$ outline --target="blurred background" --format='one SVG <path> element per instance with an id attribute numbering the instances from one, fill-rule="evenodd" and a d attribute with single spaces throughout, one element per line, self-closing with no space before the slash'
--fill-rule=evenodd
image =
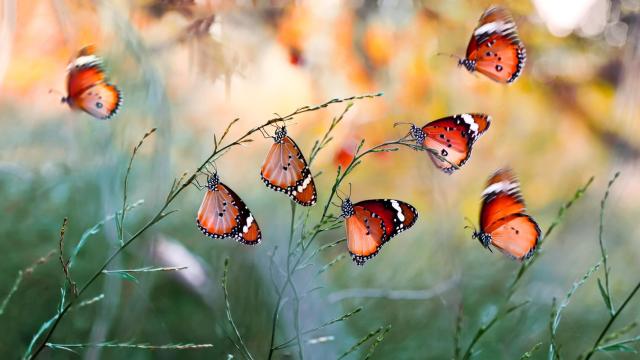
<path id="1" fill-rule="evenodd" d="M 339 97 L 384 91 L 383 97 L 358 101 L 335 132 L 335 138 L 314 163 L 320 205 L 312 210 L 312 219 L 321 211 L 338 165 L 347 160 L 360 138 L 369 146 L 404 135 L 405 129 L 392 126 L 401 120 L 422 125 L 436 118 L 463 112 L 484 112 L 494 117 L 490 130 L 477 141 L 470 161 L 451 177 L 436 170 L 425 154 L 403 150 L 369 157 L 350 177 L 353 201 L 387 196 L 412 203 L 420 213 L 418 224 L 389 243 L 376 258 L 359 268 L 344 256 L 320 275 L 317 270 L 346 252 L 345 243 L 323 252 L 298 281 L 302 292 L 321 287 L 301 299 L 301 329 L 310 329 L 363 305 L 364 310 L 349 319 L 303 337 L 304 353 L 309 358 L 336 358 L 370 331 L 389 324 L 393 327 L 376 350 L 374 358 L 452 358 L 457 310 L 463 305 L 462 344 L 465 348 L 476 329 L 494 314 L 519 263 L 483 249 L 465 228 L 465 216 L 476 222 L 486 178 L 499 167 L 510 164 L 519 176 L 529 211 L 545 231 L 562 204 L 593 175 L 595 182 L 552 235 L 514 297 L 514 304 L 528 298 L 532 303 L 501 322 L 477 344 L 478 358 L 516 358 L 539 342 L 549 343 L 548 321 L 553 298 L 563 297 L 574 281 L 599 259 L 598 234 L 599 206 L 606 184 L 616 170 L 622 173 L 611 194 L 606 215 L 605 240 L 611 256 L 613 301 L 620 301 L 638 281 L 640 194 L 640 0 L 499 1 L 512 11 L 529 58 L 516 84 L 503 86 L 457 67 L 456 60 L 436 53 L 463 55 L 472 32 L 489 1 L 286 1 L 142 0 L 136 1 L 4 0 L 0 12 L 0 296 L 8 293 L 18 273 L 45 257 L 34 271 L 25 271 L 22 283 L 1 316 L 0 352 L 11 359 L 22 354 L 39 326 L 56 312 L 63 278 L 57 253 L 60 224 L 68 216 L 67 253 L 90 227 L 122 208 L 123 179 L 132 148 L 148 129 L 159 128 L 135 160 L 129 184 L 129 202 L 144 200 L 126 219 L 126 234 L 132 234 L 159 209 L 174 178 L 200 164 L 213 149 L 213 133 L 220 134 L 232 119 L 241 118 L 229 135 L 233 139 L 274 116 Z M 85 358 L 241 358 L 229 339 L 220 283 L 224 257 L 230 257 L 229 289 L 232 312 L 244 340 L 257 359 L 267 355 L 275 296 L 269 260 L 275 246 L 286 247 L 290 214 L 289 199 L 263 186 L 258 170 L 272 142 L 256 133 L 253 142 L 230 151 L 216 163 L 221 179 L 245 199 L 263 229 L 264 241 L 258 248 L 204 237 L 195 226 L 195 215 L 204 193 L 190 186 L 170 208 L 180 210 L 149 230 L 110 265 L 113 270 L 151 266 L 189 266 L 188 270 L 137 275 L 138 282 L 107 275 L 89 289 L 86 298 L 105 294 L 101 301 L 69 313 L 51 340 L 57 343 L 93 343 L 112 340 L 157 344 L 186 342 L 214 344 L 214 349 L 156 352 L 133 349 L 79 349 Z M 123 92 L 124 104 L 113 120 L 99 121 L 59 103 L 66 86 L 66 66 L 82 46 L 95 43 L 111 79 Z M 575 356 L 592 344 L 608 318 L 594 279 L 576 293 L 560 324 L 558 340 L 564 355 Z M 112 219 L 88 239 L 71 275 L 81 284 L 119 245 Z M 306 154 L 345 105 L 340 104 L 298 117 L 287 129 Z M 280 342 L 292 337 L 291 307 L 285 306 L 276 337 Z M 615 322 L 614 329 L 637 322 L 639 307 L 637 301 Z M 345 236 L 342 229 L 324 233 L 314 245 L 327 244 Z M 47 349 L 45 358 L 65 358 L 76 355 Z M 275 358 L 297 358 L 294 348 L 278 352 Z M 533 358 L 546 358 L 546 349 L 535 353 Z M 275 262 L 285 264 L 280 249 Z"/>

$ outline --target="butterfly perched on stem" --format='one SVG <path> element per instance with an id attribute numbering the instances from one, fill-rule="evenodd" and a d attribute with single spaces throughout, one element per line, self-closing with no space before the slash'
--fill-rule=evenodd
<path id="1" fill-rule="evenodd" d="M 71 109 L 79 109 L 99 119 L 108 119 L 115 115 L 122 102 L 122 98 L 120 92 L 115 85 L 108 83 L 102 64 L 102 60 L 95 54 L 95 48 L 92 46 L 88 46 L 80 50 L 77 56 L 70 64 L 68 68 L 67 89 L 67 95 L 61 99 L 61 102 L 68 104 Z"/>
<path id="2" fill-rule="evenodd" d="M 260 243 L 262 237 L 260 229 L 254 217 L 242 199 L 233 191 L 221 182 L 216 172 L 208 176 L 206 188 L 207 190 L 201 205 L 198 211 L 196 223 L 199 229 L 206 235 L 213 238 L 233 238 L 242 243 L 249 245 L 254 245 Z"/>
<path id="3" fill-rule="evenodd" d="M 530 216 L 526 214 L 525 204 L 520 192 L 518 180 L 511 169 L 506 168 L 498 171 L 490 177 L 482 194 L 483 199 L 480 215 L 480 231 L 474 230 L 473 238 L 478 239 L 483 246 L 488 249 L 490 244 L 505 254 L 515 259 L 524 260 L 530 258 L 534 253 L 542 232 L 535 220 Z"/>
<path id="4" fill-rule="evenodd" d="M 341 217 L 345 219 L 346 236 L 349 252 L 354 262 L 358 265 L 363 265 L 368 260 L 377 255 L 381 247 L 393 237 L 413 226 L 418 218 L 418 213 L 412 205 L 398 200 L 387 199 L 365 200 L 354 204 L 347 196 L 341 203 Z"/>
<path id="5" fill-rule="evenodd" d="M 489 128 L 491 121 L 491 117 L 485 114 L 473 113 L 471 114 L 461 114 L 445 117 L 428 123 L 421 128 L 411 123 L 411 135 L 419 146 L 436 151 L 446 162 L 429 152 L 429 156 L 436 167 L 448 174 L 452 173 L 467 162 L 471 155 L 472 148 L 476 140 Z"/>
<path id="6" fill-rule="evenodd" d="M 459 65 L 464 67 L 470 72 L 478 72 L 499 83 L 512 83 L 518 78 L 524 67 L 526 60 L 526 50 L 518 35 L 516 25 L 508 10 L 499 6 L 491 6 L 483 13 L 472 35 L 468 45 L 465 58 L 459 60 Z"/>
<path id="7" fill-rule="evenodd" d="M 266 186 L 276 191 L 283 192 L 298 204 L 305 206 L 311 206 L 315 204 L 317 199 L 317 194 L 315 184 L 311 172 L 301 151 L 294 141 L 287 134 L 285 126 L 277 128 L 273 137 L 274 143 L 271 147 L 261 168 L 261 177 Z"/>

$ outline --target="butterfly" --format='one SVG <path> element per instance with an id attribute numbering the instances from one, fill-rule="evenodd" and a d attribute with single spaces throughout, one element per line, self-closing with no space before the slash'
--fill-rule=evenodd
<path id="1" fill-rule="evenodd" d="M 285 126 L 277 128 L 273 137 L 274 143 L 271 147 L 261 168 L 261 177 L 266 186 L 274 190 L 284 193 L 297 203 L 304 206 L 310 206 L 315 204 L 317 199 L 317 193 L 311 172 L 301 151 L 294 141 L 287 134 Z"/>
<path id="2" fill-rule="evenodd" d="M 108 119 L 115 115 L 122 102 L 122 98 L 120 92 L 116 86 L 108 83 L 102 65 L 101 59 L 95 55 L 95 50 L 93 46 L 88 46 L 80 50 L 80 51 L 75 59 L 71 63 L 68 68 L 67 89 L 67 95 L 61 99 L 61 102 L 68 104 L 71 109 L 79 109 L 99 119 Z"/>
<path id="3" fill-rule="evenodd" d="M 413 226 L 418 218 L 417 210 L 410 204 L 397 200 L 386 199 L 366 200 L 355 204 L 347 197 L 341 204 L 341 217 L 345 219 L 346 236 L 349 251 L 353 261 L 358 265 L 362 265 L 377 254 L 382 246 L 393 237 Z"/>
<path id="4" fill-rule="evenodd" d="M 216 172 L 208 177 L 206 186 L 207 190 L 202 203 L 198 211 L 196 223 L 199 229 L 206 235 L 213 238 L 233 238 L 242 243 L 249 245 L 254 245 L 260 243 L 262 237 L 260 228 L 253 215 L 239 196 L 228 187 L 221 182 Z"/>
<path id="5" fill-rule="evenodd" d="M 499 6 L 492 6 L 483 13 L 472 35 L 468 45 L 465 58 L 459 60 L 459 65 L 463 66 L 470 72 L 477 71 L 495 81 L 502 83 L 512 83 L 519 77 L 526 62 L 526 50 L 519 38 L 515 22 L 508 11 L 504 8 Z"/>
<path id="6" fill-rule="evenodd" d="M 476 113 L 474 114 L 460 114 L 442 118 L 431 122 L 420 128 L 411 123 L 411 135 L 419 146 L 434 150 L 442 157 L 450 162 L 444 161 L 430 152 L 429 155 L 435 166 L 447 174 L 451 174 L 459 167 L 465 164 L 470 157 L 473 145 L 478 138 L 489 128 L 492 118 L 488 115 Z"/>
<path id="7" fill-rule="evenodd" d="M 525 204 L 520 192 L 518 180 L 511 169 L 506 168 L 498 171 L 490 177 L 482 194 L 483 200 L 480 215 L 480 231 L 474 230 L 473 238 L 478 239 L 485 248 L 489 249 L 490 244 L 509 256 L 521 260 L 529 259 L 534 253 L 542 232 L 535 220 L 525 213 Z"/>

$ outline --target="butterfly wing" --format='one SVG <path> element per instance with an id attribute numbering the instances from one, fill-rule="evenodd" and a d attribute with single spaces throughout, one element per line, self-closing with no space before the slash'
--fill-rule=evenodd
<path id="1" fill-rule="evenodd" d="M 285 136 L 282 140 L 273 144 L 261 168 L 261 178 L 266 185 L 274 190 L 283 192 L 299 204 L 305 206 L 310 206 L 316 203 L 317 197 L 316 188 L 310 171 L 300 149 L 290 137 Z"/>
<path id="2" fill-rule="evenodd" d="M 115 115 L 121 104 L 122 99 L 119 90 L 113 85 L 105 83 L 101 83 L 90 87 L 74 99 L 75 106 L 95 117 L 99 119 L 108 119 Z"/>
<path id="3" fill-rule="evenodd" d="M 428 153 L 435 166 L 444 172 L 450 174 L 457 169 L 451 164 L 454 164 L 459 167 L 465 164 L 471 154 L 472 147 L 477 138 L 489 128 L 491 119 L 490 116 L 483 114 L 460 114 L 439 119 L 429 123 L 422 128 L 425 135 L 422 145 L 427 148 L 435 150 L 438 154 L 449 162 L 444 161 L 430 153 Z"/>
<path id="4" fill-rule="evenodd" d="M 520 213 L 507 216 L 491 224 L 486 230 L 491 236 L 491 243 L 502 252 L 513 258 L 524 260 L 532 256 L 537 245 L 541 235 L 541 231 L 538 225 L 533 218 L 525 214 Z"/>
<path id="5" fill-rule="evenodd" d="M 418 217 L 417 211 L 412 205 L 398 200 L 388 199 L 379 199 L 377 200 L 368 200 L 362 201 L 354 205 L 354 207 L 362 207 L 371 212 L 382 219 L 385 227 L 386 240 L 389 240 L 398 234 L 408 229 L 414 225 Z"/>
<path id="6" fill-rule="evenodd" d="M 382 246 L 387 240 L 384 221 L 374 213 L 361 206 L 354 206 L 354 214 L 346 219 L 346 234 L 349 251 L 354 262 L 358 265 L 363 265 L 368 260 L 374 257 Z"/>
<path id="7" fill-rule="evenodd" d="M 224 184 L 219 183 L 212 188 L 208 190 L 205 196 L 198 212 L 197 221 L 198 228 L 206 235 L 213 238 L 222 238 L 233 237 L 238 241 L 248 245 L 253 245 L 258 244 L 261 240 L 261 232 L 257 223 L 246 205 L 239 196 Z"/>
<path id="8" fill-rule="evenodd" d="M 487 229 L 495 222 L 507 216 L 515 214 L 524 213 L 526 209 L 524 201 L 520 193 L 518 180 L 511 169 L 507 168 L 498 171 L 489 178 L 487 185 L 482 194 L 483 198 L 482 206 L 480 216 L 480 227 L 483 232 L 487 232 Z"/>
<path id="9" fill-rule="evenodd" d="M 467 47 L 466 60 L 474 64 L 473 69 L 485 75 L 495 81 L 503 83 L 511 83 L 518 78 L 526 62 L 526 51 L 518 36 L 516 25 L 508 11 L 501 7 L 495 6 L 487 9 L 480 19 L 478 26 L 475 30 Z"/>
<path id="10" fill-rule="evenodd" d="M 533 218 L 525 213 L 526 209 L 524 201 L 520 193 L 519 184 L 512 170 L 507 168 L 500 170 L 491 176 L 483 193 L 483 203 L 480 218 L 481 232 L 490 235 L 492 245 L 511 257 L 523 260 L 532 256 L 541 234 L 540 228 Z"/>
<path id="11" fill-rule="evenodd" d="M 235 240 L 247 245 L 255 245 L 260 243 L 262 238 L 261 231 L 257 222 L 249 209 L 241 198 L 231 190 L 229 188 L 229 191 L 234 199 L 234 201 L 237 205 L 239 210 L 238 223 L 236 230 Z"/>
<path id="12" fill-rule="evenodd" d="M 228 188 L 222 184 L 218 184 L 212 189 L 207 190 L 197 216 L 197 224 L 199 229 L 206 235 L 213 238 L 236 237 L 241 212 L 233 192 Z"/>
<path id="13" fill-rule="evenodd" d="M 94 48 L 90 46 L 82 49 L 75 60 L 70 64 L 67 81 L 67 91 L 68 95 L 66 100 L 70 106 L 75 109 L 80 109 L 99 119 L 107 119 L 114 115 L 121 104 L 122 99 L 119 90 L 113 85 L 107 83 L 105 74 L 101 64 L 101 59 L 94 54 Z"/>

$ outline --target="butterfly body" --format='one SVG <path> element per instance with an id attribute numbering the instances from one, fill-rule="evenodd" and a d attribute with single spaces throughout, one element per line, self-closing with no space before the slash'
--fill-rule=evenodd
<path id="1" fill-rule="evenodd" d="M 301 151 L 297 145 L 287 134 L 285 127 L 280 127 L 275 131 L 274 142 L 261 168 L 261 178 L 266 186 L 276 191 L 283 192 L 298 204 L 305 206 L 311 206 L 315 204 L 317 199 L 317 194 L 315 184 L 311 172 Z"/>
<path id="2" fill-rule="evenodd" d="M 198 212 L 196 223 L 199 229 L 206 235 L 212 238 L 233 238 L 242 243 L 249 245 L 255 245 L 261 242 L 261 231 L 255 219 L 250 211 L 240 197 L 227 186 L 221 183 L 217 174 L 214 174 L 208 177 L 207 184 L 207 191 Z"/>
<path id="3" fill-rule="evenodd" d="M 534 254 L 542 232 L 535 220 L 526 213 L 525 203 L 520 193 L 518 180 L 509 168 L 499 170 L 490 178 L 482 195 L 483 199 L 480 217 L 480 230 L 473 233 L 473 238 L 478 239 L 483 246 L 488 249 L 493 246 L 512 258 L 523 260 L 530 258 Z"/>
<path id="4" fill-rule="evenodd" d="M 398 200 L 388 199 L 365 200 L 354 204 L 350 199 L 345 199 L 341 206 L 341 215 L 345 220 L 347 241 L 350 254 L 354 262 L 358 265 L 363 265 L 368 260 L 377 255 L 382 246 L 392 238 L 413 226 L 418 218 L 418 214 L 415 208 L 409 204 Z"/>
<path id="5" fill-rule="evenodd" d="M 61 102 L 67 104 L 71 109 L 84 111 L 89 114 L 99 119 L 108 119 L 115 115 L 122 102 L 122 98 L 120 92 L 115 85 L 108 83 L 102 65 L 101 59 L 95 55 L 93 47 L 86 47 L 81 50 L 77 56 L 68 67 L 67 90 L 67 95 L 61 99 Z"/>
<path id="6" fill-rule="evenodd" d="M 491 121 L 491 117 L 485 114 L 473 113 L 471 114 L 460 114 L 442 118 L 431 122 L 420 128 L 411 123 L 411 135 L 418 146 L 433 150 L 437 152 L 440 158 L 429 152 L 430 158 L 436 167 L 448 174 L 452 173 L 467 162 L 470 157 L 473 146 L 476 140 L 489 128 Z M 444 162 L 441 158 L 448 160 Z"/>
<path id="7" fill-rule="evenodd" d="M 497 82 L 504 83 L 513 83 L 520 75 L 526 62 L 526 50 L 519 38 L 515 22 L 507 10 L 498 6 L 492 6 L 485 11 L 481 17 L 478 24 L 471 37 L 464 59 L 460 59 L 458 63 L 472 73 L 477 71 Z"/>

